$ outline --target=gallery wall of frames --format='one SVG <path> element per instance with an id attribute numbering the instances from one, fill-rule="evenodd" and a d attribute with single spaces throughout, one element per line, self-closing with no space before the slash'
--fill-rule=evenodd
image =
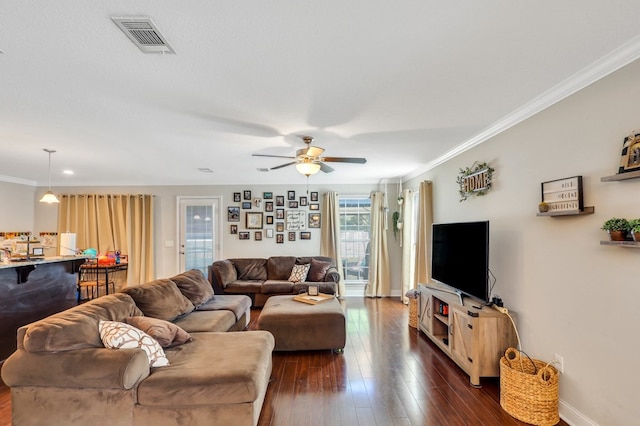
<path id="1" fill-rule="evenodd" d="M 284 193 L 264 192 L 256 193 L 249 190 L 233 192 L 232 203 L 226 207 L 227 213 L 228 230 L 231 235 L 237 235 L 238 240 L 253 241 L 273 240 L 277 244 L 284 244 L 288 242 L 310 240 L 312 235 L 311 229 L 321 228 L 322 223 L 318 192 L 311 192 L 300 195 L 293 190 L 289 190 Z"/>

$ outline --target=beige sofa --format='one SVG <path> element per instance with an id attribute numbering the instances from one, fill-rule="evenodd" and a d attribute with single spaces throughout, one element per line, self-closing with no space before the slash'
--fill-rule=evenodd
<path id="1" fill-rule="evenodd" d="M 246 296 L 214 295 L 209 284 L 199 271 L 192 271 L 175 277 L 129 288 L 123 292 L 101 297 L 18 329 L 17 349 L 5 362 L 2 368 L 2 379 L 11 388 L 13 425 L 152 425 L 257 425 L 272 368 L 273 335 L 264 331 L 226 332 L 244 329 L 248 322 L 250 302 Z M 121 323 L 140 318 L 144 318 L 152 317 L 172 322 L 150 321 L 181 327 L 191 341 L 162 349 L 170 365 L 150 368 L 151 356 L 138 347 L 127 349 L 106 349 L 98 329 L 100 320 Z"/>
<path id="2" fill-rule="evenodd" d="M 254 307 L 262 307 L 268 298 L 274 295 L 288 295 L 306 292 L 309 285 L 315 285 L 319 287 L 319 291 L 326 294 L 336 294 L 337 286 L 340 276 L 335 266 L 335 262 L 332 258 L 321 256 L 302 257 L 286 256 L 274 256 L 267 258 L 236 258 L 217 261 L 209 266 L 208 278 L 217 294 L 243 294 L 251 297 Z M 294 282 L 290 280 L 294 265 L 310 265 L 306 280 L 299 282 Z"/>

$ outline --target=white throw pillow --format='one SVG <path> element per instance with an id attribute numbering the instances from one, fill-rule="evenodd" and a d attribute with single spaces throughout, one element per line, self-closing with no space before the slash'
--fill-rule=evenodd
<path id="1" fill-rule="evenodd" d="M 310 264 L 303 264 L 301 265 L 294 265 L 290 276 L 288 281 L 295 283 L 297 283 L 305 281 L 310 268 Z"/>
<path id="2" fill-rule="evenodd" d="M 105 347 L 113 349 L 128 348 L 142 348 L 146 353 L 151 367 L 168 366 L 169 362 L 162 348 L 157 341 L 147 334 L 140 330 L 130 325 L 120 322 L 99 320 L 99 331 L 100 337 Z"/>

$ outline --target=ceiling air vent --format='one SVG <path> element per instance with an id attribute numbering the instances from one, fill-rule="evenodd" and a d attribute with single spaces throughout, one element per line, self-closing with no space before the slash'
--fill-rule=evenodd
<path id="1" fill-rule="evenodd" d="M 150 18 L 128 17 L 113 17 L 112 20 L 143 53 L 157 53 L 164 54 L 166 53 L 175 54 L 175 52 L 157 28 Z"/>
<path id="2" fill-rule="evenodd" d="M 267 168 L 257 168 L 256 170 L 260 172 L 269 172 L 269 169 Z"/>

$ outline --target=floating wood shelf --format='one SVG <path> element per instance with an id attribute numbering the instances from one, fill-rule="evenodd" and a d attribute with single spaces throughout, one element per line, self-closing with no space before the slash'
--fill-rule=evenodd
<path id="1" fill-rule="evenodd" d="M 640 248 L 640 242 L 634 241 L 616 241 L 604 240 L 599 242 L 602 245 L 607 245 L 623 247 Z"/>
<path id="2" fill-rule="evenodd" d="M 624 180 L 632 179 L 636 178 L 640 178 L 640 171 L 636 171 L 632 172 L 622 173 L 616 174 L 611 176 L 601 177 L 601 182 L 619 181 Z"/>
<path id="3" fill-rule="evenodd" d="M 592 205 L 588 207 L 584 207 L 583 210 L 574 210 L 554 212 L 537 213 L 536 216 L 547 216 L 551 217 L 560 216 L 586 215 L 593 214 L 595 209 Z"/>

